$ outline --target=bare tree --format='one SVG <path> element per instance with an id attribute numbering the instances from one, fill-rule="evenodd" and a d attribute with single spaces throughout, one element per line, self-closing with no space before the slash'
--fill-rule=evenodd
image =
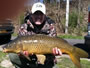
<path id="1" fill-rule="evenodd" d="M 66 3 L 67 3 L 66 6 L 66 19 L 65 28 L 65 32 L 67 35 L 68 31 L 68 27 L 69 17 L 69 0 L 67 0 Z"/>

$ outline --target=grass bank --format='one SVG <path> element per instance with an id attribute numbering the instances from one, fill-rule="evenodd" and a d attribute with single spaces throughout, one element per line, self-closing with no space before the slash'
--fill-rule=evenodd
<path id="1" fill-rule="evenodd" d="M 84 37 L 83 36 L 79 36 L 67 35 L 59 35 L 58 37 L 64 38 L 67 39 L 84 39 Z"/>
<path id="2" fill-rule="evenodd" d="M 73 63 L 70 58 L 65 57 L 61 57 L 59 63 L 57 64 L 58 68 L 76 68 L 76 67 Z M 83 59 L 82 58 L 80 62 L 82 67 L 83 68 L 90 68 L 90 61 Z"/>
<path id="3" fill-rule="evenodd" d="M 61 35 L 57 36 L 63 38 L 68 39 L 84 39 L 84 37 L 82 36 L 76 36 L 63 34 L 64 35 Z M 17 33 L 13 33 L 12 36 L 16 36 L 15 37 L 19 35 L 15 34 Z"/>
<path id="4" fill-rule="evenodd" d="M 7 54 L 2 52 L 1 50 L 0 52 L 0 63 L 4 58 L 4 56 L 5 58 Z"/>

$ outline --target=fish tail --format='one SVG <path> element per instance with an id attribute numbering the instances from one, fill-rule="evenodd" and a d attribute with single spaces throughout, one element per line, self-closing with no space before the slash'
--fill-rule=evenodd
<path id="1" fill-rule="evenodd" d="M 80 59 L 80 58 L 84 58 L 88 57 L 88 53 L 83 50 L 79 48 L 75 48 L 77 47 L 74 48 L 72 53 L 70 53 L 70 56 L 73 62 L 77 67 L 77 68 L 81 68 Z"/>

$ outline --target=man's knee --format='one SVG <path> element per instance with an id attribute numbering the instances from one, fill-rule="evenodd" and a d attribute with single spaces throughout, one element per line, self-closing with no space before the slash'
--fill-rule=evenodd
<path id="1" fill-rule="evenodd" d="M 17 67 L 21 65 L 21 63 L 20 59 L 18 55 L 13 53 L 9 53 L 9 56 L 10 60 L 15 67 Z"/>

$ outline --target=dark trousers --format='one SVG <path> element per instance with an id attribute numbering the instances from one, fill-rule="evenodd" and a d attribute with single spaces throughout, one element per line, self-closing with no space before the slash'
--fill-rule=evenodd
<path id="1" fill-rule="evenodd" d="M 35 55 L 30 57 L 31 60 L 32 58 L 32 61 L 30 61 L 24 57 L 21 57 L 16 54 L 12 53 L 9 53 L 9 57 L 13 65 L 17 68 L 52 68 L 54 65 L 54 61 L 53 61 L 55 58 L 55 56 L 51 55 L 45 55 L 46 57 L 45 64 L 44 65 L 40 64 L 36 64 L 37 58 Z M 33 59 L 34 59 L 34 60 L 33 61 Z"/>

